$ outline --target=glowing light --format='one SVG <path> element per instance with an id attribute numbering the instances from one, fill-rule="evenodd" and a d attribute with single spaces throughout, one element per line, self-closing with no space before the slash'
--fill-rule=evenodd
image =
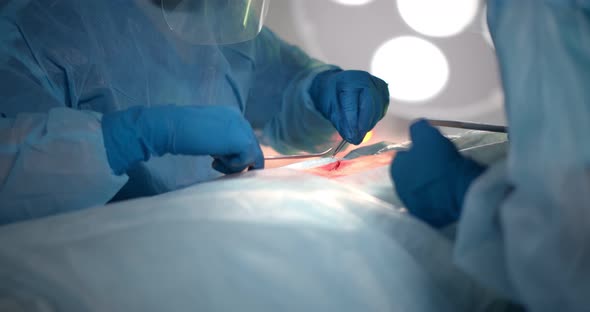
<path id="1" fill-rule="evenodd" d="M 449 77 L 449 67 L 447 59 L 440 49 L 428 41 L 415 37 L 408 36 L 395 38 L 387 42 L 380 46 L 373 57 L 371 65 L 371 70 L 372 74 L 386 81 L 389 85 L 389 89 L 391 97 L 398 100 L 410 102 L 415 102 L 427 100 L 435 96 L 441 92 L 447 84 Z"/>
<path id="2" fill-rule="evenodd" d="M 411 28 L 420 33 L 425 35 L 437 37 L 446 37 L 455 35 L 463 31 L 466 27 L 470 25 L 476 17 L 479 5 L 479 0 L 455 0 L 451 1 L 431 0 L 398 0 L 397 5 L 402 18 Z"/>
<path id="3" fill-rule="evenodd" d="M 333 0 L 333 2 L 335 2 L 339 4 L 350 6 L 359 6 L 368 4 L 372 2 L 374 0 Z"/>
<path id="4" fill-rule="evenodd" d="M 368 143 L 366 142 L 370 141 L 373 136 L 373 131 L 369 131 L 365 136 L 361 144 Z"/>

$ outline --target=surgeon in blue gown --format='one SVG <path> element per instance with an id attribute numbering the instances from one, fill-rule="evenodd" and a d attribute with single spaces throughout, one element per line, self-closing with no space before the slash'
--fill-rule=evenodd
<path id="1" fill-rule="evenodd" d="M 487 168 L 461 155 L 449 140 L 424 120 L 416 122 L 410 129 L 413 145 L 409 151 L 398 153 L 392 167 L 392 174 L 399 196 L 412 214 L 438 229 L 459 221 L 454 255 L 456 264 L 486 286 L 522 305 L 529 311 L 588 311 L 590 307 L 590 148 L 590 10 L 589 0 L 489 0 L 488 5 L 488 22 L 497 53 L 505 95 L 510 138 L 510 146 L 507 158 Z"/>
<path id="2" fill-rule="evenodd" d="M 173 0 L 78 1 L 13 0 L 0 2 L 0 190 L 0 225 L 104 204 L 110 201 L 159 194 L 249 168 L 259 169 L 265 166 L 259 141 L 283 153 L 320 150 L 332 144 L 336 134 L 355 144 L 385 115 L 389 99 L 386 82 L 361 71 L 346 71 L 311 58 L 298 48 L 283 41 L 261 24 L 269 2 L 262 0 Z"/>

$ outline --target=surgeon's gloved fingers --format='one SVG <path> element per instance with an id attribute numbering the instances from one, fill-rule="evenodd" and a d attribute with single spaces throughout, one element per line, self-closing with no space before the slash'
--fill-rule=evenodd
<path id="1" fill-rule="evenodd" d="M 487 167 L 481 164 L 470 158 L 466 157 L 463 157 L 456 162 L 456 171 L 462 173 L 458 175 L 455 184 L 455 188 L 454 192 L 458 206 L 459 213 L 463 207 L 465 197 L 468 190 L 473 182 L 486 171 Z"/>
<path id="2" fill-rule="evenodd" d="M 360 94 L 363 89 L 345 89 L 338 92 L 339 111 L 340 115 L 339 118 L 340 120 L 337 124 L 337 128 L 341 136 L 349 142 L 355 144 L 359 144 L 362 140 L 358 127 L 359 127 L 359 112 Z"/>
<path id="3" fill-rule="evenodd" d="M 350 142 L 354 144 L 360 144 L 367 132 L 371 130 L 385 115 L 389 102 L 389 94 L 387 85 L 384 81 L 365 72 L 361 71 L 345 71 L 338 74 L 343 80 L 339 87 L 343 90 L 339 95 L 340 103 L 347 115 L 347 120 L 351 130 Z"/>
<path id="4" fill-rule="evenodd" d="M 449 188 L 444 181 L 440 181 L 438 174 L 432 175 L 433 171 L 439 170 L 435 167 L 431 167 L 436 156 L 429 153 L 423 153 L 414 149 L 397 152 L 390 169 L 397 195 L 408 211 L 414 216 L 433 226 L 438 227 L 448 224 L 456 220 L 455 218 L 447 216 L 448 212 L 443 206 L 451 200 L 452 194 L 448 189 Z M 442 186 L 438 185 L 442 182 Z"/>
<path id="5" fill-rule="evenodd" d="M 232 159 L 224 163 L 226 171 L 234 171 L 251 165 L 255 168 L 264 168 L 263 155 L 254 132 L 249 124 L 238 109 L 225 106 L 179 106 L 169 105 L 152 107 L 137 107 L 104 115 L 102 121 L 103 135 L 110 165 L 116 174 L 124 173 L 131 166 L 140 161 L 145 161 L 152 155 L 160 156 L 165 154 L 184 155 L 209 155 L 232 156 Z"/>
<path id="6" fill-rule="evenodd" d="M 427 167 L 431 159 L 431 155 L 420 154 L 412 150 L 407 151 L 401 151 L 397 152 L 390 169 L 393 182 L 395 183 L 396 189 L 400 195 L 400 198 L 414 190 L 419 186 L 427 184 L 431 182 L 430 170 L 424 170 L 423 167 Z"/>
<path id="7" fill-rule="evenodd" d="M 365 89 L 361 91 L 359 99 L 359 124 L 358 129 L 361 140 L 378 122 L 383 116 L 382 111 L 384 110 L 378 102 L 378 98 L 374 97 L 375 93 L 368 89 Z"/>
<path id="8" fill-rule="evenodd" d="M 222 156 L 214 156 L 215 160 L 212 165 L 215 170 L 221 172 L 225 174 L 231 174 L 235 173 L 240 172 L 246 169 L 251 169 L 255 170 L 264 168 L 264 160 L 262 151 L 258 145 L 252 146 L 243 153 L 239 154 Z"/>
<path id="9" fill-rule="evenodd" d="M 310 90 L 310 94 L 318 111 L 333 124 L 343 138 L 352 144 L 360 144 L 365 136 L 385 114 L 389 101 L 389 93 L 387 85 L 384 81 L 363 71 L 353 70 L 334 70 L 321 73 L 316 77 Z"/>
<path id="10" fill-rule="evenodd" d="M 444 152 L 447 154 L 454 156 L 458 156 L 459 154 L 454 144 L 437 129 L 433 126 L 425 119 L 421 119 L 411 125 L 410 130 L 410 135 L 412 142 L 412 149 L 418 150 L 423 152 L 427 150 L 432 151 Z"/>
<path id="11" fill-rule="evenodd" d="M 401 201 L 411 214 L 421 219 L 422 219 L 429 214 L 423 212 L 424 210 L 423 197 L 415 191 L 415 183 L 412 178 L 412 154 L 408 151 L 401 151 L 396 153 L 394 160 L 390 169 L 392 178 L 394 183 L 397 195 Z"/>
<path id="12" fill-rule="evenodd" d="M 390 168 L 392 178 L 398 189 L 405 185 L 402 183 L 405 176 L 411 173 L 411 166 L 406 166 L 406 164 L 411 157 L 409 151 L 398 151 L 396 154 L 394 159 Z M 398 187 L 398 181 L 400 185 Z"/>
<path id="13" fill-rule="evenodd" d="M 241 172 L 247 169 L 250 170 L 257 170 L 263 168 L 258 167 L 254 164 L 243 164 L 239 165 L 236 163 L 234 163 L 230 160 L 215 159 L 212 164 L 213 169 L 224 174 L 232 174 Z"/>
<path id="14" fill-rule="evenodd" d="M 175 150 L 179 153 L 193 155 L 212 155 L 227 156 L 238 155 L 246 161 L 247 155 L 256 155 L 260 148 L 256 137 L 253 130 L 248 122 L 242 115 L 240 111 L 234 108 L 223 106 L 200 106 L 198 107 L 186 107 L 181 112 L 182 118 L 177 119 L 173 124 L 175 129 L 174 136 L 170 136 L 173 140 Z"/>
<path id="15" fill-rule="evenodd" d="M 408 157 L 408 152 L 404 151 L 398 151 L 396 155 L 390 168 L 390 172 L 393 183 L 395 187 L 396 192 L 401 201 L 407 206 L 406 198 L 407 200 L 409 186 L 405 178 L 410 173 L 411 167 L 406 166 L 407 161 Z"/>
<path id="16" fill-rule="evenodd" d="M 423 142 L 429 142 L 433 140 L 443 137 L 442 134 L 425 119 L 419 119 L 410 126 L 410 137 L 414 146 Z"/>
<path id="17" fill-rule="evenodd" d="M 385 116 L 388 109 L 390 99 L 389 90 L 387 83 L 379 78 L 378 78 L 367 73 L 368 77 L 369 87 L 365 88 L 363 93 L 363 99 L 367 102 L 363 103 L 361 101 L 361 107 L 365 108 L 367 104 L 371 105 L 372 109 L 373 119 L 371 123 L 374 126 Z M 361 108 L 361 114 L 364 110 Z M 372 130 L 371 126 L 368 130 Z"/>
<path id="18" fill-rule="evenodd" d="M 264 155 L 260 147 L 258 145 L 258 149 L 257 154 L 255 158 L 255 160 L 252 166 L 251 165 L 251 169 L 256 170 L 264 169 L 265 168 L 265 164 Z"/>
<path id="19" fill-rule="evenodd" d="M 387 83 L 383 80 L 377 77 L 373 76 L 371 76 L 371 80 L 374 87 L 374 89 L 377 94 L 375 95 L 375 99 L 379 101 L 382 105 L 383 111 L 382 110 L 382 115 L 381 117 L 385 116 L 386 113 L 389 105 L 390 97 L 389 88 Z"/>
<path id="20" fill-rule="evenodd" d="M 238 173 L 243 171 L 249 167 L 249 165 L 239 165 L 235 163 L 231 164 L 231 160 L 226 159 L 224 160 L 220 158 L 216 158 L 213 162 L 212 165 L 213 169 L 224 174 L 231 174 Z"/>
<path id="21" fill-rule="evenodd" d="M 391 172 L 391 176 L 396 188 L 398 195 L 404 204 L 408 205 L 408 201 L 412 200 L 411 194 L 415 187 L 425 181 L 425 178 L 416 174 L 416 167 L 424 165 L 422 159 L 418 159 L 413 151 L 398 151 L 390 168 Z"/>
<path id="22" fill-rule="evenodd" d="M 240 167 L 246 165 L 251 169 L 264 169 L 264 156 L 261 148 L 252 130 L 248 123 L 245 128 L 245 132 L 249 138 L 242 140 L 241 144 L 245 144 L 239 148 L 240 153 L 231 156 L 226 164 L 227 164 L 231 167 Z M 239 142 L 236 146 L 240 146 Z"/>
<path id="23" fill-rule="evenodd" d="M 102 116 L 101 124 L 104 146 L 106 151 L 109 164 L 114 174 L 119 175 L 123 174 L 131 167 L 137 163 L 149 159 L 150 155 L 150 151 L 143 141 L 138 139 L 135 122 L 143 112 L 143 108 L 139 107 L 133 107 L 126 110 L 109 113 Z"/>

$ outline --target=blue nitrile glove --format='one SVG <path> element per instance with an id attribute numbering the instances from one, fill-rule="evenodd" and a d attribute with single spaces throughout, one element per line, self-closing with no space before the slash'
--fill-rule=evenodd
<path id="1" fill-rule="evenodd" d="M 435 227 L 443 227 L 458 220 L 461 213 L 465 195 L 471 183 L 485 171 L 485 167 L 468 158 L 462 156 L 453 143 L 425 120 L 419 120 L 410 127 L 410 133 L 412 144 L 410 150 L 398 152 L 395 157 L 391 170 L 392 177 L 399 197 L 411 214 Z"/>
<path id="2" fill-rule="evenodd" d="M 321 73 L 315 78 L 310 90 L 310 94 L 317 110 L 327 119 L 331 121 L 342 137 L 349 142 L 357 145 L 361 143 L 364 137 L 385 115 L 389 101 L 389 93 L 387 84 L 382 80 L 363 71 L 350 71 L 334 70 Z"/>
<path id="3" fill-rule="evenodd" d="M 129 109 L 103 115 L 102 128 L 105 147 L 109 163 L 115 174 L 122 174 L 138 162 L 148 160 L 152 155 L 159 156 L 166 154 L 185 155 L 210 155 L 214 157 L 213 168 L 218 171 L 227 174 L 239 172 L 247 168 L 260 169 L 264 167 L 263 155 L 252 128 L 238 110 L 230 107 L 222 106 L 170 106 L 134 107 Z"/>

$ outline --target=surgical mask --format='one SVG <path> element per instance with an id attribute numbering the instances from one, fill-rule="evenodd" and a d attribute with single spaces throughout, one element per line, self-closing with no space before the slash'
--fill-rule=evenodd
<path id="1" fill-rule="evenodd" d="M 192 44 L 207 45 L 220 45 L 238 43 L 254 39 L 261 31 L 268 8 L 268 0 L 160 0 L 161 9 L 165 21 L 172 32 L 181 39 Z"/>

